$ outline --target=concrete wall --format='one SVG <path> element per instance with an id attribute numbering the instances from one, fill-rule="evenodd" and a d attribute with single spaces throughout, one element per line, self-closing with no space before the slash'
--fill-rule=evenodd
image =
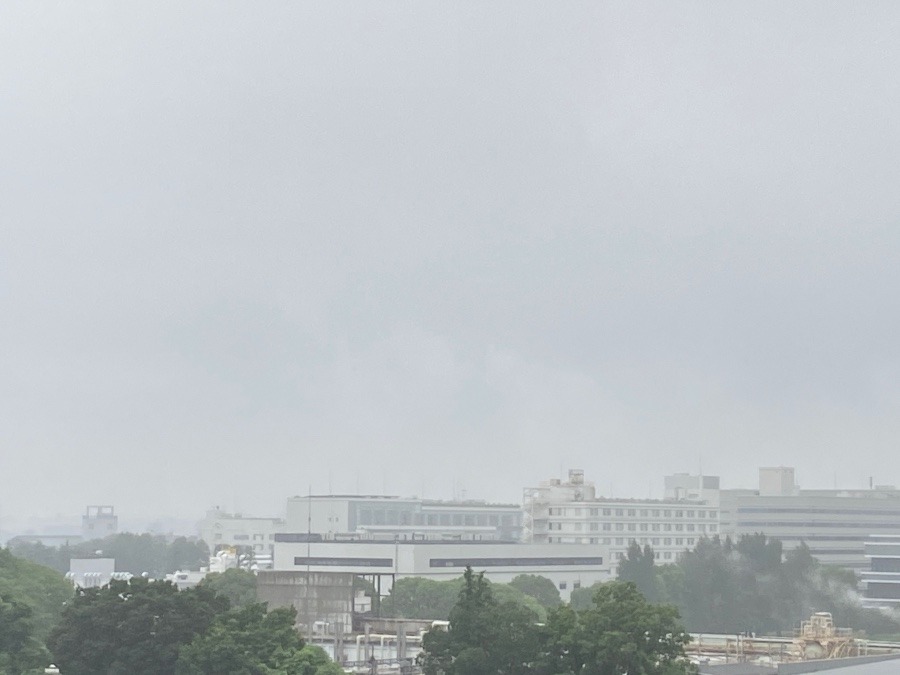
<path id="1" fill-rule="evenodd" d="M 297 620 L 306 633 L 314 622 L 325 622 L 332 626 L 340 624 L 345 635 L 352 631 L 353 598 L 353 574 L 294 571 L 260 571 L 257 578 L 257 601 L 268 603 L 269 609 L 292 606 L 297 610 Z"/>

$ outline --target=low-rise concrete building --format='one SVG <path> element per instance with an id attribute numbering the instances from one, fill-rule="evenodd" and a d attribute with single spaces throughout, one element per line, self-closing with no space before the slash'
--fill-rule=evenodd
<path id="1" fill-rule="evenodd" d="M 462 575 L 466 567 L 471 567 L 493 581 L 507 583 L 520 574 L 532 574 L 547 577 L 556 584 L 564 600 L 569 600 L 572 590 L 609 580 L 612 576 L 607 548 L 600 546 L 508 543 L 475 541 L 447 542 L 422 540 L 372 541 L 308 541 L 306 534 L 276 534 L 274 572 L 329 572 L 378 577 L 383 595 L 388 592 L 393 581 L 407 576 L 443 580 L 453 579 Z"/>

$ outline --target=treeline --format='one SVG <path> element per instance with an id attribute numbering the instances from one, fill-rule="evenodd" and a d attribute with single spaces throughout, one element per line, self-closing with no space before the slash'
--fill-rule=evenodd
<path id="1" fill-rule="evenodd" d="M 343 670 L 329 659 L 321 648 L 305 644 L 295 627 L 296 610 L 282 607 L 268 613 L 264 604 L 253 603 L 232 609 L 228 599 L 207 585 L 180 591 L 171 583 L 137 577 L 129 581 L 113 581 L 104 588 L 79 589 L 62 614 L 60 622 L 50 635 L 48 645 L 55 663 L 64 675 L 153 673 L 157 675 L 247 675 L 254 673 L 277 675 L 343 675 Z"/>
<path id="2" fill-rule="evenodd" d="M 590 606 L 577 610 L 566 604 L 548 610 L 546 622 L 538 622 L 536 613 L 520 603 L 498 598 L 495 592 L 501 585 L 487 583 L 483 575 L 467 569 L 449 615 L 449 630 L 432 629 L 423 638 L 423 651 L 417 658 L 426 675 L 582 675 L 586 673 L 631 673 L 647 675 L 684 675 L 697 672 L 685 658 L 684 647 L 689 638 L 679 621 L 675 607 L 649 604 L 632 583 L 615 581 L 600 585 L 593 591 Z"/>
<path id="3" fill-rule="evenodd" d="M 412 619 L 447 619 L 458 600 L 465 583 L 464 577 L 450 580 L 440 581 L 422 578 L 404 578 L 395 582 L 389 594 L 381 600 L 380 615 L 385 616 Z M 508 584 L 492 583 L 485 579 L 483 583 L 490 586 L 492 594 L 499 602 L 510 603 L 523 607 L 534 614 L 540 622 L 547 619 L 547 610 L 558 606 L 561 602 L 559 592 L 551 579 L 533 575 L 519 575 Z"/>
<path id="4" fill-rule="evenodd" d="M 33 668 L 42 667 L 49 663 L 49 653 L 46 647 L 46 640 L 52 629 L 58 623 L 65 603 L 73 597 L 73 587 L 61 575 L 54 571 L 14 556 L 8 550 L 0 549 L 0 672 L 15 675 Z"/>
<path id="5" fill-rule="evenodd" d="M 209 564 L 209 548 L 201 540 L 178 537 L 171 541 L 161 535 L 121 533 L 101 539 L 84 542 L 70 546 L 52 547 L 37 543 L 19 543 L 9 548 L 14 555 L 50 568 L 64 574 L 69 571 L 69 561 L 74 558 L 93 558 L 98 557 L 115 558 L 117 572 L 126 572 L 138 576 L 146 573 L 152 578 L 160 578 L 178 570 L 194 570 Z"/>
<path id="6" fill-rule="evenodd" d="M 686 626 L 692 632 L 738 633 L 743 632 L 774 634 L 790 631 L 816 611 L 827 611 L 833 614 L 836 625 L 851 628 L 871 636 L 895 636 L 900 633 L 900 623 L 891 615 L 861 606 L 855 575 L 852 571 L 821 565 L 804 544 L 785 553 L 780 541 L 757 534 L 742 537 L 735 543 L 729 538 L 701 539 L 695 549 L 685 552 L 675 564 L 656 565 L 652 549 L 633 544 L 618 568 L 619 579 L 633 582 L 650 602 L 671 604 L 677 607 Z M 590 602 L 590 590 L 582 589 L 572 594 L 572 606 L 583 606 Z"/>
<path id="7" fill-rule="evenodd" d="M 52 661 L 64 675 L 153 673 L 160 675 L 247 675 L 254 673 L 277 675 L 343 675 L 343 670 L 333 663 L 321 648 L 306 645 L 294 627 L 296 612 L 291 608 L 267 612 L 264 604 L 255 603 L 255 576 L 248 571 L 234 570 L 208 576 L 198 587 L 180 591 L 171 583 L 136 577 L 129 581 L 113 581 L 105 588 L 76 589 L 57 572 L 13 556 L 9 551 L 0 549 L 0 674 L 19 675 L 42 672 Z"/>

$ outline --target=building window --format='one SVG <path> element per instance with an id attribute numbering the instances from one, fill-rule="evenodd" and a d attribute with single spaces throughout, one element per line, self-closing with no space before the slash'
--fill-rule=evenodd
<path id="1" fill-rule="evenodd" d="M 628 523 L 628 524 L 627 528 L 629 532 L 633 532 L 636 531 L 636 525 L 633 523 Z"/>
<path id="2" fill-rule="evenodd" d="M 602 515 L 607 516 L 608 516 L 612 515 L 611 511 L 612 510 L 608 508 L 604 508 L 602 511 Z"/>
<path id="3" fill-rule="evenodd" d="M 663 558 L 667 560 L 670 560 L 672 557 L 672 553 L 667 551 L 663 553 Z"/>
<path id="4" fill-rule="evenodd" d="M 656 532 L 660 531 L 660 525 L 657 523 L 653 523 L 651 526 L 652 531 Z"/>
<path id="5" fill-rule="evenodd" d="M 628 511 L 627 515 L 630 517 L 634 517 L 636 514 L 636 510 L 634 509 L 628 509 Z"/>
<path id="6" fill-rule="evenodd" d="M 664 545 L 669 546 L 672 544 L 672 539 L 670 538 L 664 538 Z"/>
<path id="7" fill-rule="evenodd" d="M 682 546 L 684 543 L 683 538 L 676 538 L 675 540 L 675 544 L 678 546 Z"/>
<path id="8" fill-rule="evenodd" d="M 616 523 L 615 526 L 616 531 L 624 531 L 624 524 L 622 523 Z"/>
<path id="9" fill-rule="evenodd" d="M 648 524 L 646 523 L 641 523 L 640 526 L 640 531 L 644 532 L 648 531 Z"/>
<path id="10" fill-rule="evenodd" d="M 668 532 L 672 530 L 672 525 L 668 523 L 665 523 L 663 526 L 663 530 Z"/>
<path id="11" fill-rule="evenodd" d="M 695 512 L 692 510 L 688 510 L 687 513 L 687 517 L 690 518 L 694 518 L 695 516 Z"/>
<path id="12" fill-rule="evenodd" d="M 664 517 L 667 518 L 671 517 L 671 510 L 664 510 Z"/>
<path id="13" fill-rule="evenodd" d="M 675 527 L 675 531 L 683 531 L 683 525 L 681 524 L 676 524 Z"/>
<path id="14" fill-rule="evenodd" d="M 658 538 L 652 538 L 651 540 L 651 544 L 654 546 L 658 546 L 660 543 L 660 539 Z"/>
<path id="15" fill-rule="evenodd" d="M 717 528 L 717 526 L 713 524 L 712 524 L 708 526 L 709 532 L 714 533 L 712 532 L 716 532 Z"/>
<path id="16" fill-rule="evenodd" d="M 687 524 L 686 528 L 687 530 L 687 531 L 691 532 L 695 531 L 695 527 L 694 524 Z"/>
<path id="17" fill-rule="evenodd" d="M 683 511 L 681 510 L 676 510 L 675 512 L 675 516 L 676 518 L 680 518 L 683 517 Z"/>
<path id="18" fill-rule="evenodd" d="M 611 523 L 603 523 L 602 526 L 603 531 L 611 531 Z"/>
<path id="19" fill-rule="evenodd" d="M 615 544 L 618 545 L 624 545 L 624 538 L 616 538 L 615 540 Z"/>
<path id="20" fill-rule="evenodd" d="M 616 509 L 615 515 L 620 517 L 624 515 L 624 513 L 623 509 Z"/>
<path id="21" fill-rule="evenodd" d="M 646 518 L 648 515 L 648 511 L 647 509 L 644 509 L 640 510 L 640 516 L 644 518 Z"/>
<path id="22" fill-rule="evenodd" d="M 580 581 L 576 581 L 574 582 L 573 583 L 573 589 L 578 589 L 581 587 L 581 583 Z"/>
<path id="23" fill-rule="evenodd" d="M 595 523 L 590 523 L 590 530 L 593 531 L 597 531 L 599 528 L 599 524 L 594 522 Z"/>
<path id="24" fill-rule="evenodd" d="M 652 516 L 655 517 L 659 517 L 660 515 L 660 511 L 659 509 L 656 509 L 652 510 Z"/>
<path id="25" fill-rule="evenodd" d="M 567 582 L 564 581 L 559 583 L 559 589 L 562 590 L 566 590 L 567 588 Z"/>

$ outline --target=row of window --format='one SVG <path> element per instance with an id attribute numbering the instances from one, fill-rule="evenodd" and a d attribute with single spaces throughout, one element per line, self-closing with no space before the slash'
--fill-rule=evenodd
<path id="1" fill-rule="evenodd" d="M 229 537 L 229 539 L 237 541 L 249 541 L 251 538 L 251 534 L 234 534 Z M 252 534 L 252 540 L 255 541 L 266 541 L 266 535 L 262 534 Z M 214 534 L 214 540 L 219 541 L 223 540 L 223 534 L 218 532 Z M 275 534 L 269 534 L 267 539 L 271 541 L 275 539 Z"/>
<path id="2" fill-rule="evenodd" d="M 624 546 L 630 544 L 633 540 L 641 545 L 662 546 L 693 547 L 697 542 L 696 537 L 672 537 L 658 538 L 654 537 L 628 538 L 619 537 L 613 538 L 596 538 L 574 539 L 570 537 L 558 537 L 550 536 L 547 543 L 587 543 L 592 544 Z"/>
<path id="3" fill-rule="evenodd" d="M 563 523 L 550 521 L 548 525 L 548 530 L 555 531 L 563 530 L 580 532 L 585 529 L 590 531 L 645 532 L 686 532 L 717 533 L 717 525 L 713 524 L 707 525 L 690 523 L 684 524 L 678 523 L 674 524 L 668 523 L 589 523 L 586 529 L 582 523 Z"/>
<path id="4" fill-rule="evenodd" d="M 514 525 L 514 518 L 512 514 L 499 515 L 495 514 L 473 514 L 451 513 L 429 514 L 392 510 L 377 510 L 361 509 L 358 513 L 358 521 L 360 525 L 415 525 L 446 526 L 504 526 L 508 527 Z"/>
<path id="5" fill-rule="evenodd" d="M 563 507 L 550 507 L 549 515 L 572 517 L 595 517 L 604 516 L 652 518 L 662 517 L 667 518 L 716 518 L 719 514 L 714 510 L 684 509 L 638 509 L 616 508 L 585 508 Z"/>

